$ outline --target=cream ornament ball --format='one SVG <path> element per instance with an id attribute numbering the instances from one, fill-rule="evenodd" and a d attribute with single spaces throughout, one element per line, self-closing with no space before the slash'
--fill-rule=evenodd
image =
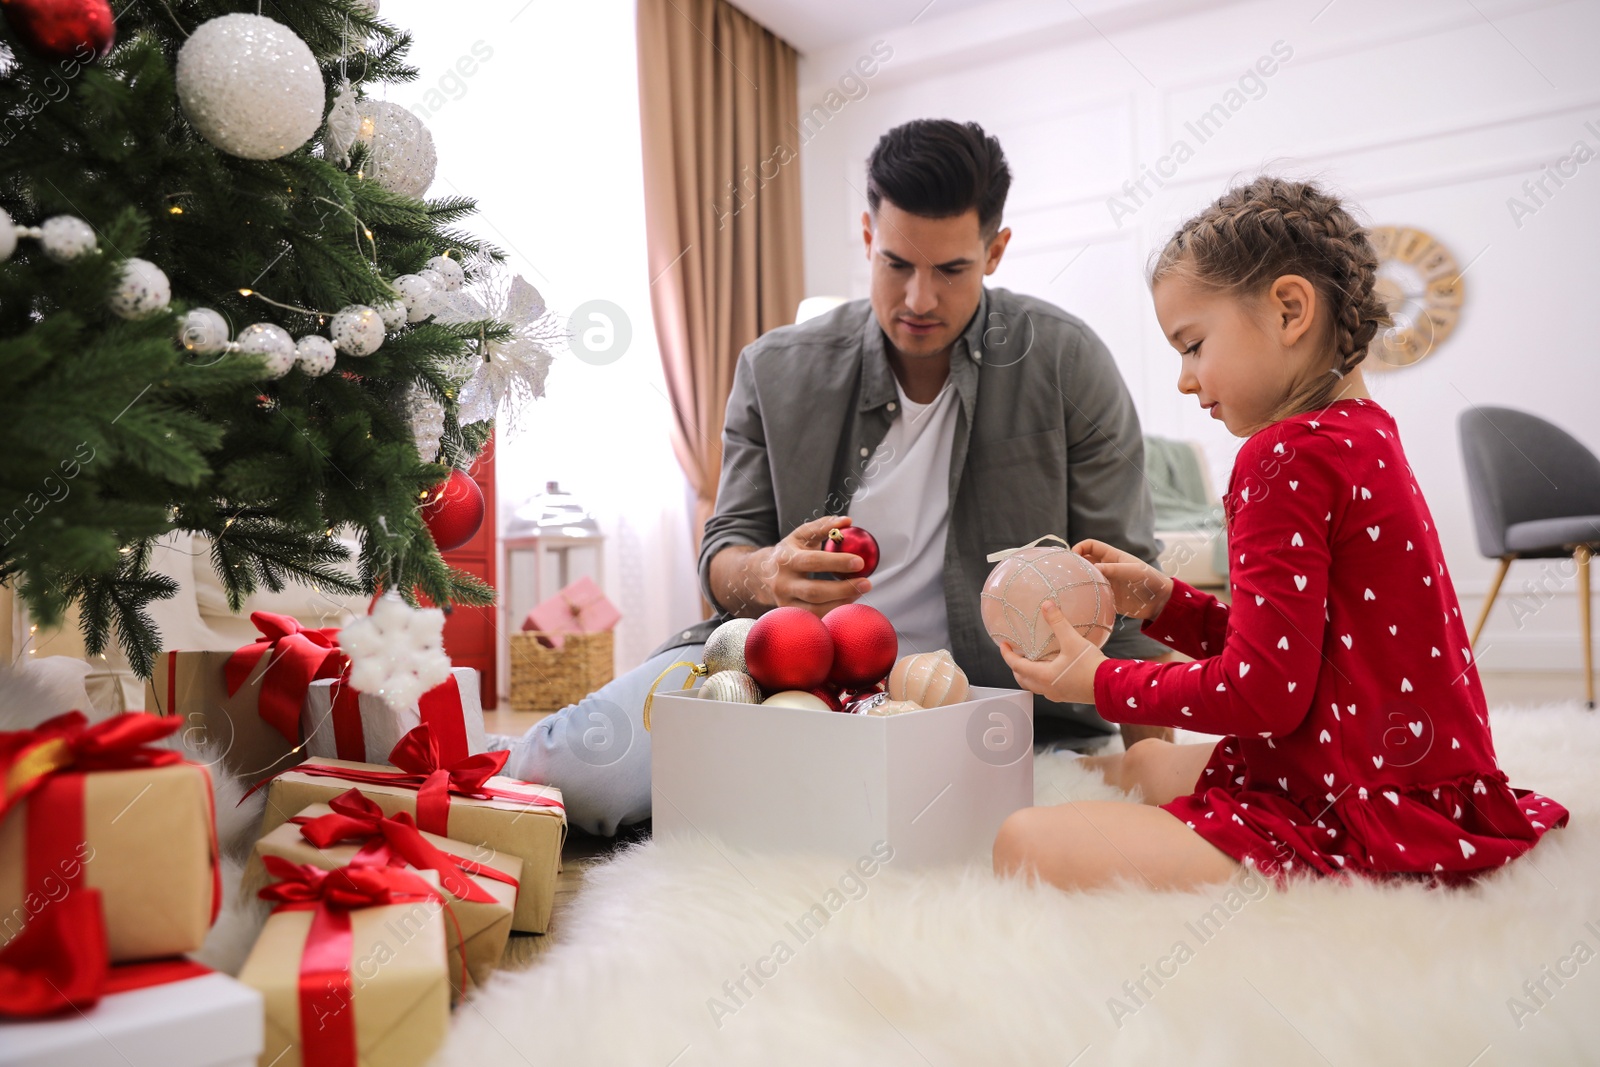
<path id="1" fill-rule="evenodd" d="M 801 690 L 784 690 L 773 694 L 760 702 L 765 706 L 777 706 L 829 712 L 833 710 L 819 697 L 812 693 Z"/>
<path id="2" fill-rule="evenodd" d="M 763 702 L 761 689 L 752 677 L 738 670 L 723 670 L 710 675 L 700 689 L 700 698 L 746 704 L 759 704 Z"/>
<path id="3" fill-rule="evenodd" d="M 264 16 L 236 13 L 212 19 L 193 31 L 179 52 L 175 74 L 178 99 L 187 118 L 208 142 L 230 155 L 253 160 L 277 159 L 296 150 L 314 134 L 322 122 L 326 96 L 321 73 L 309 46 L 287 27 Z"/>
<path id="4" fill-rule="evenodd" d="M 47 257 L 56 262 L 64 264 L 93 253 L 97 247 L 95 231 L 85 220 L 74 216 L 61 215 L 53 217 L 45 221 L 40 228 L 39 233 L 42 248 Z"/>
<path id="5" fill-rule="evenodd" d="M 913 701 L 923 708 L 940 707 L 965 701 L 969 693 L 968 679 L 947 650 L 941 649 L 935 652 L 919 653 L 903 657 L 897 661 L 889 676 L 887 691 L 890 701 Z"/>
<path id="6" fill-rule="evenodd" d="M 382 345 L 385 335 L 384 322 L 379 312 L 365 305 L 350 305 L 337 312 L 330 322 L 330 332 L 337 350 L 351 356 L 360 357 L 368 356 Z"/>
<path id="7" fill-rule="evenodd" d="M 125 320 L 140 320 L 167 309 L 171 299 L 171 285 L 166 275 L 155 264 L 141 258 L 131 258 L 125 261 L 119 281 L 110 298 L 110 305 L 114 314 Z"/>
<path id="8" fill-rule="evenodd" d="M 320 335 L 308 335 L 299 339 L 296 345 L 296 365 L 309 377 L 319 377 L 329 372 L 335 366 L 337 353 L 333 343 Z"/>
<path id="9" fill-rule="evenodd" d="M 267 377 L 275 379 L 283 377 L 294 367 L 298 354 L 295 343 L 286 330 L 274 324 L 256 322 L 242 330 L 237 338 L 238 351 L 243 354 L 262 358 Z"/>
<path id="10" fill-rule="evenodd" d="M 463 268 L 457 261 L 448 256 L 431 257 L 426 263 L 424 274 L 431 272 L 439 277 L 442 290 L 453 292 L 461 289 L 465 280 Z"/>
<path id="11" fill-rule="evenodd" d="M 222 315 L 213 309 L 202 307 L 189 310 L 181 320 L 178 337 L 181 345 L 189 354 L 201 356 L 220 355 L 229 349 L 231 332 L 229 325 Z"/>

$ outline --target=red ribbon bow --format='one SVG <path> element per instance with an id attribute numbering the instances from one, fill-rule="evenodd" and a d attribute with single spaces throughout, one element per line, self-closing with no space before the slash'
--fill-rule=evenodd
<path id="1" fill-rule="evenodd" d="M 444 889 L 458 899 L 474 903 L 493 903 L 494 897 L 467 876 L 477 874 L 518 888 L 519 881 L 503 872 L 444 851 L 424 838 L 408 812 L 387 817 L 375 802 L 353 788 L 329 801 L 330 813 L 310 819 L 290 819 L 300 825 L 303 838 L 320 850 L 341 843 L 360 842 L 364 845 L 351 862 L 351 867 L 404 865 L 437 872 Z"/>
<path id="2" fill-rule="evenodd" d="M 140 713 L 122 713 L 91 726 L 83 712 L 73 711 L 50 719 L 31 730 L 0 733 L 0 818 L 54 774 L 65 771 L 88 772 L 165 766 L 183 762 L 182 753 L 150 744 L 175 732 L 182 725 L 179 719 Z"/>
<path id="3" fill-rule="evenodd" d="M 298 743 L 301 709 L 311 682 L 317 679 L 339 677 L 348 659 L 338 647 L 337 628 L 308 629 L 291 616 L 262 611 L 251 613 L 251 620 L 263 637 L 235 651 L 225 665 L 224 674 L 229 695 L 235 695 L 264 657 L 271 653 L 273 660 L 263 680 L 258 706 L 259 714 L 292 744 Z"/>

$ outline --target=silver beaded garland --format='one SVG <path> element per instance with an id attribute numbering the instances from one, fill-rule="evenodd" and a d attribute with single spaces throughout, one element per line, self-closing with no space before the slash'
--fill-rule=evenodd
<path id="1" fill-rule="evenodd" d="M 96 251 L 96 238 L 94 230 L 84 219 L 63 215 L 50 218 L 43 223 L 38 232 L 43 250 L 48 257 L 58 263 L 66 263 Z"/>
<path id="2" fill-rule="evenodd" d="M 309 377 L 319 377 L 331 370 L 335 366 L 337 352 L 333 343 L 320 335 L 307 335 L 296 341 L 296 365 Z"/>
<path id="3" fill-rule="evenodd" d="M 726 671 L 744 672 L 747 668 L 744 653 L 746 637 L 755 623 L 754 619 L 739 618 L 730 620 L 718 626 L 709 637 L 702 652 L 702 660 L 709 674 L 713 675 Z"/>
<path id="4" fill-rule="evenodd" d="M 394 279 L 393 286 L 407 310 L 407 321 L 414 323 L 422 321 L 434 313 L 435 298 L 438 291 L 436 286 L 426 278 L 417 274 L 404 274 Z"/>
<path id="5" fill-rule="evenodd" d="M 131 258 L 125 261 L 119 282 L 110 299 L 110 305 L 114 314 L 126 320 L 142 319 L 166 309 L 171 299 L 171 287 L 168 278 L 155 264 L 143 259 Z"/>
<path id="6" fill-rule="evenodd" d="M 700 691 L 700 698 L 747 704 L 760 704 L 763 698 L 760 687 L 750 675 L 736 670 L 724 670 L 711 675 L 703 684 Z"/>
<path id="7" fill-rule="evenodd" d="M 441 255 L 430 258 L 425 265 L 425 274 L 431 272 L 439 276 L 441 288 L 447 291 L 458 291 L 464 283 L 464 270 L 458 262 L 450 257 Z"/>
<path id="8" fill-rule="evenodd" d="M 379 313 L 386 330 L 398 329 L 408 322 L 408 310 L 404 302 L 398 299 L 373 304 L 372 306 Z"/>
<path id="9" fill-rule="evenodd" d="M 334 346 L 340 351 L 352 356 L 366 356 L 377 350 L 384 340 L 385 330 L 383 319 L 373 308 L 363 305 L 350 305 L 340 310 L 331 320 L 330 329 Z"/>
<path id="10" fill-rule="evenodd" d="M 246 355 L 257 356 L 262 359 L 266 375 L 270 378 L 281 378 L 295 365 L 297 354 L 295 343 L 287 331 L 277 325 L 268 323 L 255 323 L 242 330 L 237 339 L 238 351 Z"/>
<path id="11" fill-rule="evenodd" d="M 220 313 L 211 308 L 201 307 L 189 310 L 180 322 L 179 341 L 186 352 L 195 355 L 206 356 L 219 355 L 229 349 L 230 326 Z"/>
<path id="12" fill-rule="evenodd" d="M 262 160 L 279 158 L 301 147 L 321 125 L 326 98 L 321 72 L 309 47 L 289 28 L 264 16 L 238 13 L 217 17 L 197 27 L 179 51 L 175 73 L 177 96 L 187 118 L 205 139 L 222 151 L 241 158 Z"/>

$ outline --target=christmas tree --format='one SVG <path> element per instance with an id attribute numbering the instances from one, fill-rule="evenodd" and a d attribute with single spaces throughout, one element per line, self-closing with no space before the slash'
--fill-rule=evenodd
<path id="1" fill-rule="evenodd" d="M 440 603 L 490 604 L 493 590 L 443 561 L 418 508 L 454 469 L 466 469 L 491 435 L 493 413 L 461 426 L 460 391 L 496 349 L 518 338 L 459 287 L 489 275 L 503 253 L 455 227 L 476 209 L 470 198 L 421 199 L 434 169 L 431 139 L 414 115 L 381 100 L 379 86 L 417 77 L 404 60 L 410 37 L 378 17 L 376 0 L 275 0 L 262 19 L 255 4 L 131 0 L 113 18 L 101 0 L 6 0 L 0 40 L 0 240 L 0 580 L 11 584 L 37 623 L 56 624 L 75 603 L 92 654 L 116 637 L 137 672 L 147 676 L 161 644 L 146 605 L 173 592 L 171 581 L 148 570 L 153 543 L 175 529 L 204 535 L 234 610 L 255 590 L 303 580 L 346 595 L 393 588 Z M 346 573 L 338 531 L 359 535 L 359 580 Z"/>

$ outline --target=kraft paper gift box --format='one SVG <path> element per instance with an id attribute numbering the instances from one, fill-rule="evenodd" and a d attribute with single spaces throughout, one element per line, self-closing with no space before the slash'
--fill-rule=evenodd
<path id="1" fill-rule="evenodd" d="M 239 981 L 259 991 L 264 1000 L 264 1045 L 259 1064 L 269 1067 L 419 1067 L 430 1059 L 448 1034 L 450 1003 L 445 929 L 449 919 L 438 899 L 413 899 L 341 910 L 348 933 L 335 929 L 342 941 L 312 941 L 312 933 L 325 934 L 323 904 L 301 910 L 282 908 L 271 913 L 239 975 Z M 386 868 L 367 869 L 417 880 L 436 892 L 437 874 Z"/>
<path id="2" fill-rule="evenodd" d="M 567 823 L 557 788 L 493 775 L 484 783 L 491 789 L 523 798 L 495 797 L 484 799 L 451 794 L 443 835 L 470 850 L 483 849 L 520 858 L 523 866 L 512 930 L 543 934 L 548 926 Z M 325 803 L 354 786 L 391 816 L 403 811 L 417 818 L 418 788 L 384 780 L 403 777 L 394 767 L 325 759 L 312 760 L 275 778 L 269 788 L 262 826 L 263 837 L 308 806 Z M 441 827 L 419 818 L 419 825 L 436 834 Z M 475 859 L 477 851 L 451 850 Z"/>
<path id="3" fill-rule="evenodd" d="M 500 961 L 509 936 L 523 864 L 518 857 L 485 849 L 472 849 L 445 837 L 418 831 L 422 840 L 445 854 L 445 859 L 463 859 L 502 873 L 510 882 L 468 872 L 464 876 L 493 899 L 488 902 L 474 902 L 452 894 L 448 885 L 441 883 L 459 925 L 467 978 L 473 987 L 480 986 Z M 366 842 L 318 846 L 307 840 L 301 830 L 301 820 L 309 821 L 335 813 L 327 804 L 314 804 L 299 812 L 294 821 L 286 822 L 258 840 L 243 877 L 241 892 L 250 897 L 270 882 L 262 857 L 276 856 L 293 863 L 329 869 L 353 864 Z M 446 932 L 450 942 L 449 961 L 452 988 L 458 998 L 468 990 L 462 979 L 462 953 L 456 950 L 456 926 L 446 921 Z"/>
<path id="4" fill-rule="evenodd" d="M 996 833 L 1007 814 L 1033 803 L 1032 695 L 1016 690 L 973 687 L 966 702 L 883 717 L 701 699 L 699 692 L 654 694 L 651 720 L 652 828 L 657 838 L 709 836 L 757 852 L 812 852 L 853 860 L 888 845 L 896 866 L 919 867 L 945 863 L 989 862 Z"/>
<path id="5" fill-rule="evenodd" d="M 184 727 L 179 736 L 186 749 L 194 751 L 204 744 L 221 753 L 220 770 L 251 784 L 303 758 L 292 742 L 258 714 L 262 683 L 271 667 L 271 653 L 264 657 L 236 693 L 229 695 L 223 670 L 234 653 L 223 651 L 177 651 L 158 656 L 152 677 L 146 684 L 145 711 L 180 718 Z"/>
<path id="6" fill-rule="evenodd" d="M 562 634 L 571 632 L 596 633 L 612 629 L 621 620 L 621 612 L 605 596 L 593 580 L 585 576 L 569 584 L 531 610 L 522 625 L 524 631 L 535 630 L 544 633 L 540 641 L 556 649 L 564 645 Z"/>
<path id="7" fill-rule="evenodd" d="M 170 966 L 164 962 L 113 967 L 106 994 L 93 1007 L 48 1018 L 0 1022 L 0 1067 L 194 1067 L 254 1067 L 262 1049 L 263 1011 L 261 994 L 242 983 L 184 960 Z M 164 978 L 147 985 L 148 977 Z"/>
<path id="8" fill-rule="evenodd" d="M 316 680 L 310 684 L 301 718 L 302 751 L 309 757 L 341 758 L 357 762 L 382 763 L 401 738 L 423 721 L 428 721 L 448 763 L 488 750 L 477 670 L 458 666 L 452 669 L 452 679 L 423 695 L 418 707 L 396 707 L 377 694 L 357 692 L 339 679 Z"/>
<path id="9" fill-rule="evenodd" d="M 152 747 L 178 726 L 149 715 L 131 712 L 92 726 L 76 711 L 31 730 L 0 735 L 0 781 L 17 800 L 9 805 L 0 797 L 0 945 L 8 944 L 35 914 L 80 888 L 98 889 L 103 903 L 109 957 L 112 962 L 148 959 L 198 950 L 213 922 L 220 899 L 211 781 L 205 768 L 185 761 L 171 749 Z M 89 764 L 157 762 L 165 765 L 98 770 L 75 770 L 79 757 Z M 8 750 L 14 758 L 8 768 L 4 756 Z"/>

